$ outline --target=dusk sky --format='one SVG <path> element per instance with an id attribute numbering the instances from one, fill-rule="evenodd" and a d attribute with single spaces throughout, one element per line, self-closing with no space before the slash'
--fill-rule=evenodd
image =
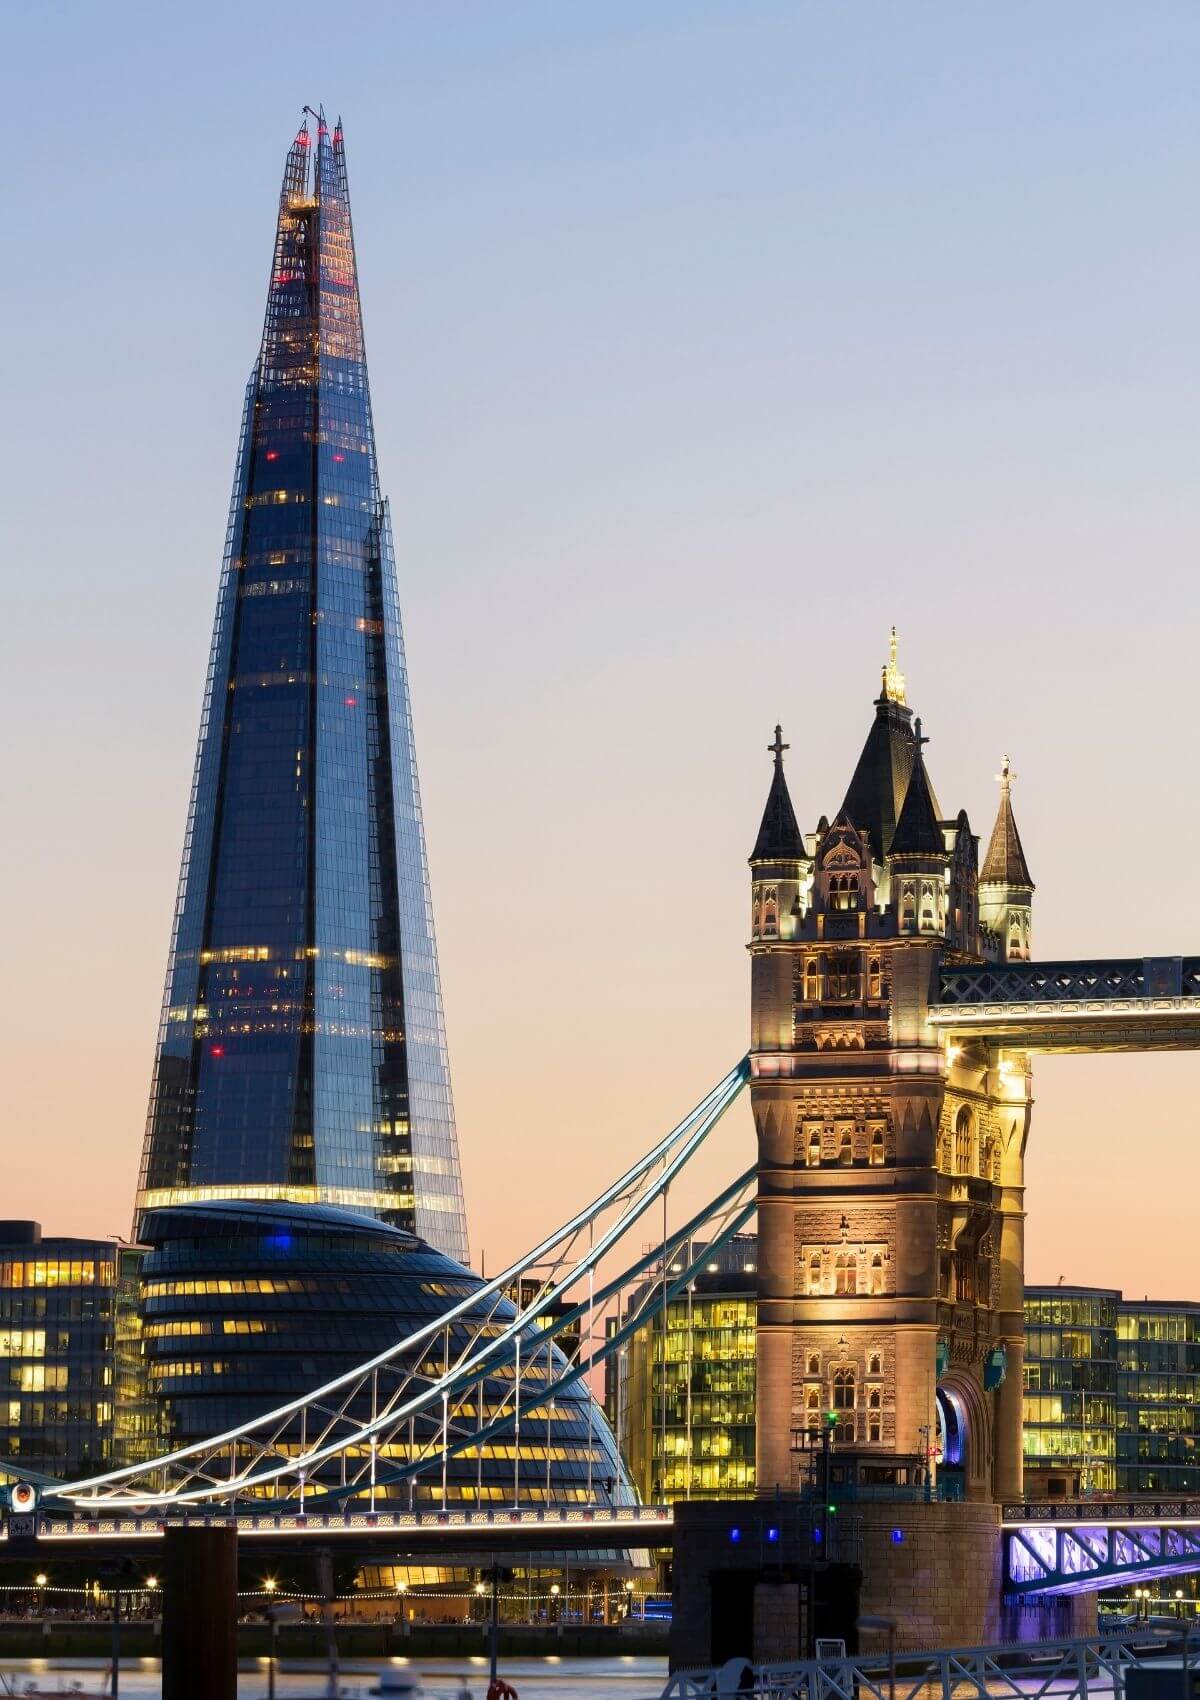
<path id="1" fill-rule="evenodd" d="M 383 486 L 392 503 L 473 1254 L 493 1267 L 589 1196 L 708 1089 L 747 1048 L 749 853 L 770 779 L 769 739 L 781 720 L 800 824 L 836 811 L 868 726 L 893 621 L 941 804 L 987 838 L 1004 750 L 1019 774 L 1014 803 L 1034 879 L 1037 957 L 1200 953 L 1195 869 L 1200 390 L 1200 9 L 1189 3 L 950 6 L 526 0 L 108 7 L 49 2 L 6 10 L 2 441 L 0 1114 L 5 1216 L 34 1216 L 58 1233 L 129 1232 L 244 382 L 258 345 L 282 161 L 306 101 L 344 117 Z M 1039 1061 L 1027 1176 L 1029 1275 L 1199 1300 L 1193 1175 L 1200 1055 Z M 752 1158 L 749 1107 L 729 1115 L 692 1186 L 696 1201 Z"/>

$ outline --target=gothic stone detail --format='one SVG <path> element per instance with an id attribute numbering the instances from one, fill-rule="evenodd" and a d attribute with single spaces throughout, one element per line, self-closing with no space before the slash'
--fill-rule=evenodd
<path id="1" fill-rule="evenodd" d="M 947 819 L 939 807 L 894 661 L 842 808 L 802 834 L 787 792 L 778 735 L 771 793 L 752 864 L 752 1090 L 760 1168 L 758 1484 L 764 1494 L 797 1483 L 790 1432 L 836 1410 L 838 1443 L 910 1458 L 928 1447 L 938 1428 L 938 1368 L 946 1364 L 976 1452 L 963 1471 L 969 1493 L 1011 1496 L 1021 1478 L 1020 1391 L 1022 1350 L 1023 1166 L 1031 1088 L 1027 1056 L 981 1042 L 949 1046 L 926 1015 L 951 975 L 1026 973 L 1032 886 L 1012 815 L 1010 770 L 1004 765 L 1000 815 L 989 847 L 983 903 L 977 842 L 965 811 Z M 1008 1376 L 998 1391 L 983 1386 L 987 1354 L 1003 1342 Z M 1007 922 L 1021 912 L 1010 948 Z"/>

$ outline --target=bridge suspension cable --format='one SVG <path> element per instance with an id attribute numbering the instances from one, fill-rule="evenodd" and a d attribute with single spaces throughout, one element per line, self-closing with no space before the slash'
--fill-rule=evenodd
<path id="1" fill-rule="evenodd" d="M 723 1245 L 753 1214 L 755 1170 L 748 1169 L 682 1227 L 665 1235 L 661 1245 L 631 1258 L 626 1250 L 621 1274 L 595 1281 L 599 1265 L 621 1255 L 621 1244 L 687 1165 L 748 1080 L 749 1058 L 744 1058 L 668 1133 L 589 1204 L 504 1270 L 384 1351 L 314 1389 L 210 1438 L 173 1448 L 160 1456 L 63 1485 L 7 1464 L 10 1474 L 39 1482 L 56 1498 L 73 1502 L 80 1512 L 158 1507 L 183 1509 L 250 1500 L 261 1508 L 265 1498 L 327 1503 L 367 1495 L 373 1506 L 378 1489 L 441 1466 L 444 1492 L 446 1460 L 482 1446 L 554 1400 L 592 1372 L 687 1287 L 714 1246 Z M 485 1422 L 485 1385 L 512 1384 Z M 577 1343 L 565 1354 L 555 1344 L 574 1331 Z M 704 1228 L 706 1253 L 694 1253 L 693 1240 Z M 427 1435 L 419 1449 L 415 1437 L 418 1417 Z M 605 1327 L 615 1301 L 618 1314 L 615 1329 Z M 439 1421 L 430 1437 L 430 1412 Z"/>

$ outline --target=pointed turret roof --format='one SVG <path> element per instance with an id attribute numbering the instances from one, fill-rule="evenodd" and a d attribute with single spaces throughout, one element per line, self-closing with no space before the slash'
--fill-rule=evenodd
<path id="1" fill-rule="evenodd" d="M 1016 778 L 1006 753 L 998 779 L 1002 790 L 999 809 L 979 878 L 981 883 L 1001 884 L 1033 888 L 1033 882 L 1029 872 L 1011 804 L 1011 787 Z"/>
<path id="2" fill-rule="evenodd" d="M 926 771 L 922 750 L 921 721 L 917 718 L 914 742 L 914 763 L 901 810 L 891 842 L 889 855 L 942 856 L 946 855 L 945 840 L 939 822 L 938 812 Z"/>
<path id="3" fill-rule="evenodd" d="M 875 702 L 875 715 L 842 805 L 842 811 L 869 833 L 875 858 L 881 863 L 890 849 L 914 765 L 915 751 L 911 709 L 906 705 L 904 676 L 897 666 L 897 641 L 894 627 L 890 639 L 890 660 L 883 668 L 881 696 Z M 930 787 L 935 816 L 939 814 L 936 799 Z"/>
<path id="4" fill-rule="evenodd" d="M 759 831 L 750 860 L 796 860 L 805 858 L 806 852 L 783 771 L 783 752 L 790 747 L 782 741 L 781 727 L 776 725 L 774 743 L 768 748 L 774 756 L 774 772 Z"/>

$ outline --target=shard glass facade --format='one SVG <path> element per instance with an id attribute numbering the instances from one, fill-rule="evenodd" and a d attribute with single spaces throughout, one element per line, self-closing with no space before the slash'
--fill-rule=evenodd
<path id="1" fill-rule="evenodd" d="M 139 1189 L 138 1214 L 167 1205 L 233 1198 L 351 1206 L 412 1229 L 441 1252 L 465 1261 L 467 1241 L 392 541 L 378 479 L 341 125 L 330 131 L 322 118 L 313 137 L 306 122 L 287 155 L 261 350 L 248 384 L 205 695 Z"/>

